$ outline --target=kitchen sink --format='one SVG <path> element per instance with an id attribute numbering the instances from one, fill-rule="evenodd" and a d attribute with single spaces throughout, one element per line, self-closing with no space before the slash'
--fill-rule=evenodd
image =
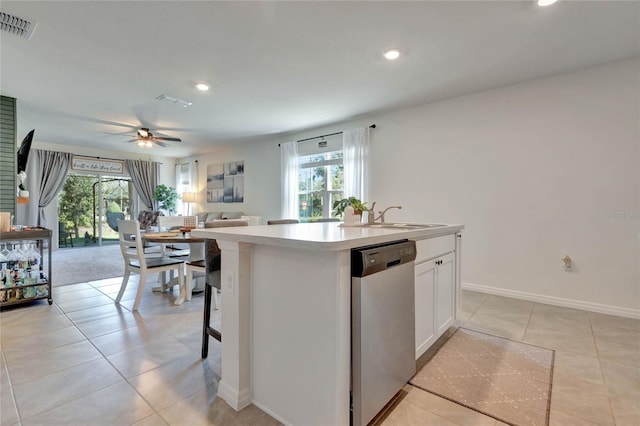
<path id="1" fill-rule="evenodd" d="M 375 224 L 365 224 L 366 227 L 376 228 L 399 229 L 423 229 L 443 227 L 448 226 L 445 224 L 429 224 L 407 223 L 377 223 Z"/>

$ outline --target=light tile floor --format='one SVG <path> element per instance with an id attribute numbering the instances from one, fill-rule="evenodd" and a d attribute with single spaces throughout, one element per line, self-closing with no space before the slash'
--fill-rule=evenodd
<path id="1" fill-rule="evenodd" d="M 0 311 L 0 426 L 21 425 L 267 425 L 279 423 L 252 405 L 238 413 L 216 397 L 221 368 L 219 343 L 211 338 L 208 360 L 200 359 L 203 299 L 200 294 L 181 306 L 172 306 L 174 295 L 152 293 L 148 287 L 138 313 L 131 312 L 136 285 L 130 285 L 120 306 L 113 301 L 120 285 L 120 278 L 54 288 L 54 306 L 43 302 Z M 640 321 L 464 291 L 460 321 L 464 327 L 556 350 L 550 425 L 640 425 Z M 405 396 L 381 422 L 385 425 L 503 425 L 498 421 L 408 385 Z M 220 312 L 214 311 L 213 322 L 219 326 Z"/>

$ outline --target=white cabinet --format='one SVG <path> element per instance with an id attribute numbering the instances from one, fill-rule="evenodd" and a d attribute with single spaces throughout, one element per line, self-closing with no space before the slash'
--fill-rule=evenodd
<path id="1" fill-rule="evenodd" d="M 439 338 L 450 326 L 454 324 L 455 318 L 455 285 L 454 281 L 455 261 L 454 253 L 450 253 L 436 260 L 435 277 L 435 294 L 436 334 Z"/>
<path id="2" fill-rule="evenodd" d="M 456 249 L 457 244 L 455 235 L 451 235 L 434 239 L 435 241 L 426 240 L 418 241 L 418 250 L 415 268 L 415 325 L 416 347 L 416 359 L 423 355 L 436 340 L 451 326 L 455 324 L 456 318 L 456 305 L 458 289 L 457 280 L 458 275 Z M 421 248 L 429 249 L 421 252 Z"/>
<path id="3" fill-rule="evenodd" d="M 415 327 L 416 349 L 416 359 L 424 353 L 431 345 L 435 340 L 435 317 L 434 313 L 435 299 L 436 259 L 415 265 Z"/>

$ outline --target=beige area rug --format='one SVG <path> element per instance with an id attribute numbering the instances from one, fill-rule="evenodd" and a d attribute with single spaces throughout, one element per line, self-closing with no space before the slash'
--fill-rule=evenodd
<path id="1" fill-rule="evenodd" d="M 554 351 L 466 329 L 460 328 L 410 381 L 412 385 L 514 426 L 548 426 L 553 371 Z"/>
<path id="2" fill-rule="evenodd" d="M 59 249 L 52 252 L 52 283 L 53 287 L 86 282 L 115 277 L 122 277 L 124 274 L 124 263 L 119 244 L 112 245 L 70 248 L 66 249 Z"/>

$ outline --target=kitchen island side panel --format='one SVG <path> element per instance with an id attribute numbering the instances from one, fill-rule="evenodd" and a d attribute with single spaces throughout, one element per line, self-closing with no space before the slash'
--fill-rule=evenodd
<path id="1" fill-rule="evenodd" d="M 350 251 L 319 251 L 257 245 L 253 247 L 251 324 L 252 328 L 252 391 L 254 404 L 277 417 L 286 424 L 307 425 L 349 425 L 350 350 Z"/>

